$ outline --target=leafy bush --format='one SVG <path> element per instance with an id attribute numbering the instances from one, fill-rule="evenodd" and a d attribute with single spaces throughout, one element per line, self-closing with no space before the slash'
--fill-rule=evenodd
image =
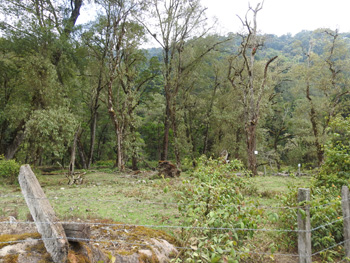
<path id="1" fill-rule="evenodd" d="M 312 252 L 315 253 L 324 249 L 334 247 L 320 254 L 323 259 L 328 262 L 333 262 L 333 256 L 339 256 L 343 250 L 335 245 L 343 241 L 343 224 L 341 218 L 342 212 L 341 207 L 340 190 L 335 187 L 328 188 L 326 187 L 319 187 L 311 186 L 311 200 L 308 204 L 310 205 L 310 214 L 311 228 L 316 229 L 311 232 Z M 280 228 L 287 230 L 294 230 L 298 229 L 297 218 L 298 209 L 294 209 L 299 206 L 297 199 L 297 188 L 290 188 L 290 192 L 282 197 L 284 207 L 291 207 L 291 209 L 284 209 L 280 211 L 279 218 Z M 297 232 L 281 232 L 281 246 L 288 250 L 292 248 L 292 249 L 297 247 Z"/>
<path id="2" fill-rule="evenodd" d="M 345 119 L 341 117 L 336 117 L 330 124 L 331 139 L 329 141 L 325 146 L 325 161 L 321 168 L 320 173 L 316 177 L 315 186 L 324 186 L 331 187 L 334 185 L 340 188 L 344 185 L 349 184 L 350 180 L 350 143 L 349 139 L 350 135 L 350 117 Z"/>
<path id="3" fill-rule="evenodd" d="M 182 240 L 184 240 L 186 246 L 191 246 L 195 251 L 187 251 L 186 257 L 191 261 L 200 262 L 218 262 L 227 259 L 229 263 L 240 258 L 236 252 L 246 238 L 253 236 L 253 231 L 240 231 L 237 229 L 256 229 L 258 224 L 257 217 L 263 212 L 258 209 L 252 208 L 253 204 L 245 201 L 242 191 L 247 185 L 246 181 L 249 174 L 244 168 L 243 164 L 239 160 L 234 160 L 228 164 L 224 164 L 221 159 L 214 160 L 203 157 L 199 159 L 198 167 L 194 172 L 192 178 L 183 182 L 184 186 L 183 190 L 178 193 L 180 199 L 179 204 L 179 209 L 188 226 L 195 226 L 183 232 Z"/>
<path id="4" fill-rule="evenodd" d="M 343 253 L 342 246 L 335 246 L 343 240 L 343 223 L 341 219 L 342 214 L 341 205 L 341 186 L 350 184 L 350 143 L 348 139 L 350 135 L 350 118 L 345 119 L 338 116 L 330 125 L 331 136 L 329 141 L 325 146 L 325 161 L 320 170 L 314 177 L 313 183 L 311 187 L 311 199 L 310 204 L 311 228 L 318 228 L 312 232 L 312 245 L 313 253 L 329 248 L 320 254 L 325 261 L 329 262 L 333 262 L 335 257 L 339 256 Z M 282 227 L 289 229 L 297 229 L 297 209 L 292 209 L 280 214 Z M 297 188 L 291 188 L 289 193 L 283 197 L 284 205 L 291 207 L 297 207 Z M 289 245 L 291 240 L 296 244 L 297 237 L 296 233 L 290 232 L 281 235 L 288 235 L 288 239 L 284 238 L 282 240 L 288 240 Z"/>
<path id="5" fill-rule="evenodd" d="M 0 177 L 1 177 L 7 180 L 12 183 L 18 182 L 17 181 L 17 177 L 19 172 L 20 166 L 15 160 L 7 160 L 3 158 L 5 157 L 1 155 L 0 158 Z"/>

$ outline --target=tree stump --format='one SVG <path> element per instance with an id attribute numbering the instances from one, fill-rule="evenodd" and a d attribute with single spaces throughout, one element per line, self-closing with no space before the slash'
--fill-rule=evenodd
<path id="1" fill-rule="evenodd" d="M 159 161 L 158 168 L 157 167 L 158 173 L 158 175 L 162 175 L 162 174 L 166 177 L 176 177 L 180 176 L 181 172 L 179 169 L 177 169 L 176 165 L 173 164 L 169 161 Z"/>

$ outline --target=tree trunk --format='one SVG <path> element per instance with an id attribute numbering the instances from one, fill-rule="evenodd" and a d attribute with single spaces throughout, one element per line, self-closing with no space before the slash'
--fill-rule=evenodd
<path id="1" fill-rule="evenodd" d="M 78 150 L 81 161 L 81 162 L 83 169 L 89 169 L 86 159 L 86 158 L 83 145 L 82 144 L 79 137 L 78 138 L 78 142 L 77 140 L 78 145 L 76 146 L 78 146 Z"/>
<path id="2" fill-rule="evenodd" d="M 252 123 L 246 124 L 247 143 L 248 161 L 248 167 L 252 172 L 252 176 L 256 176 L 257 174 L 257 161 L 255 153 L 256 149 L 256 127 L 257 129 L 256 123 Z"/>
<path id="3" fill-rule="evenodd" d="M 138 170 L 137 164 L 138 162 L 138 157 L 136 143 L 136 130 L 134 125 L 130 125 L 130 132 L 132 137 L 131 141 L 132 153 L 131 160 L 132 158 L 132 170 L 136 171 L 137 170 Z"/>
<path id="4" fill-rule="evenodd" d="M 102 152 L 101 154 L 101 145 L 106 143 L 106 138 L 105 134 L 107 133 L 107 129 L 108 125 L 106 124 L 105 124 L 102 129 L 101 132 L 100 136 L 98 137 L 97 150 L 96 149 L 97 153 L 97 160 L 100 160 Z"/>
<path id="5" fill-rule="evenodd" d="M 14 156 L 19 148 L 20 145 L 24 139 L 24 131 L 18 131 L 14 139 L 10 145 L 7 149 L 5 156 L 6 161 L 7 160 L 15 158 L 14 157 Z"/>
<path id="6" fill-rule="evenodd" d="M 242 133 L 242 129 L 240 128 L 238 128 L 236 132 L 236 144 L 234 158 L 237 159 L 239 158 L 239 153 L 240 145 L 239 145 L 241 141 L 242 135 L 241 137 Z"/>
<path id="7" fill-rule="evenodd" d="M 167 160 L 168 158 L 169 137 L 170 125 L 170 109 L 169 102 L 167 101 L 165 118 L 164 123 L 164 129 L 163 146 L 163 150 L 161 156 L 161 160 Z"/>
<path id="8" fill-rule="evenodd" d="M 111 78 L 110 81 L 108 85 L 108 111 L 111 119 L 113 123 L 116 136 L 117 140 L 117 157 L 116 164 L 119 170 L 124 170 L 123 157 L 122 150 L 122 146 L 123 132 L 121 124 L 113 107 L 113 98 L 112 87 L 113 81 Z"/>
<path id="9" fill-rule="evenodd" d="M 181 166 L 181 162 L 179 145 L 178 140 L 177 126 L 176 115 L 176 103 L 174 100 L 173 103 L 171 111 L 171 118 L 170 116 L 173 131 L 174 143 L 174 150 L 176 161 L 177 166 L 180 170 Z"/>
<path id="10" fill-rule="evenodd" d="M 119 128 L 117 131 L 116 129 L 117 141 L 117 165 L 118 169 L 123 170 L 124 170 L 123 152 L 122 151 L 122 143 L 123 139 L 122 132 Z"/>
<path id="11" fill-rule="evenodd" d="M 73 177 L 75 168 L 76 150 L 77 143 L 79 132 L 80 134 L 80 127 L 79 127 L 76 132 L 74 136 L 73 144 L 72 147 L 71 152 L 71 156 L 70 161 L 68 175 Z"/>
<path id="12" fill-rule="evenodd" d="M 311 86 L 310 81 L 310 77 L 308 74 L 306 82 L 306 97 L 308 100 L 310 104 L 310 119 L 312 126 L 312 130 L 315 138 L 315 142 L 314 142 L 316 149 L 317 156 L 318 162 L 318 166 L 322 165 L 323 159 L 323 148 L 319 140 L 319 132 L 317 122 L 317 116 L 312 98 L 311 97 L 310 90 Z M 312 46 L 310 43 L 309 48 L 307 55 L 307 65 L 308 71 L 311 67 L 311 56 Z"/>
<path id="13" fill-rule="evenodd" d="M 92 120 L 90 127 L 90 146 L 88 160 L 87 164 L 87 168 L 90 169 L 92 163 L 94 151 L 95 140 L 96 136 L 97 116 L 97 109 L 94 109 L 93 113 Z"/>
<path id="14" fill-rule="evenodd" d="M 185 107 L 184 118 L 186 128 L 186 132 L 187 142 L 192 145 L 191 155 L 192 163 L 193 167 L 197 166 L 196 165 L 195 157 L 195 153 L 197 148 L 196 141 L 193 132 L 193 128 L 191 114 L 190 110 L 188 110 L 188 114 L 187 116 L 186 111 L 187 109 Z"/>
<path id="15" fill-rule="evenodd" d="M 213 93 L 211 97 L 210 104 L 208 110 L 206 114 L 207 120 L 206 118 L 205 128 L 204 139 L 204 143 L 203 154 L 206 154 L 208 150 L 209 129 L 210 119 L 214 103 L 214 101 L 217 89 L 219 87 L 220 83 L 218 83 L 217 76 L 216 74 L 216 76 L 215 82 Z"/>
<path id="16" fill-rule="evenodd" d="M 323 162 L 324 155 L 324 151 L 322 145 L 319 140 L 319 133 L 317 123 L 317 119 L 315 110 L 312 101 L 311 103 L 310 120 L 311 120 L 313 133 L 315 138 L 315 145 L 317 154 L 318 166 L 322 166 L 321 165 Z"/>

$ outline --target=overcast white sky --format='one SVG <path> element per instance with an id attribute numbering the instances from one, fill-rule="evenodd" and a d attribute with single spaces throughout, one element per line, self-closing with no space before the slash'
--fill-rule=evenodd
<path id="1" fill-rule="evenodd" d="M 326 27 L 334 30 L 338 29 L 342 32 L 350 32 L 350 0 L 265 0 L 263 9 L 258 14 L 258 29 L 263 33 L 270 33 L 280 35 L 290 33 L 293 35 L 304 29 L 309 30 Z M 235 32 L 239 31 L 241 27 L 241 23 L 237 16 L 244 17 L 248 8 L 249 1 L 254 8 L 260 0 L 202 0 L 202 5 L 208 7 L 207 14 L 209 17 L 216 16 L 219 20 L 221 32 Z"/>

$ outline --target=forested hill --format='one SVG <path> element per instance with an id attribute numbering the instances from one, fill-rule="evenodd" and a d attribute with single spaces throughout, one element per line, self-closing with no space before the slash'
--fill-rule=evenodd
<path id="1" fill-rule="evenodd" d="M 195 160 L 202 155 L 218 157 L 226 149 L 230 157 L 242 160 L 253 173 L 263 164 L 279 167 L 286 165 L 318 166 L 324 161 L 324 146 L 329 139 L 329 133 L 336 116 L 347 117 L 350 111 L 349 104 L 350 57 L 349 40 L 350 35 L 331 30 L 302 31 L 294 36 L 259 35 L 251 23 L 245 23 L 246 33 L 223 36 L 207 33 L 199 1 L 187 8 L 187 1 L 179 3 L 185 7 L 153 16 L 159 1 L 152 1 L 148 7 L 140 6 L 129 9 L 114 2 L 100 4 L 102 14 L 86 26 L 75 24 L 83 1 L 75 1 L 70 7 L 61 2 L 56 5 L 40 5 L 35 1 L 17 5 L 12 0 L 0 5 L 0 11 L 8 17 L 17 18 L 1 21 L 0 56 L 0 153 L 5 158 L 38 165 L 67 164 L 73 163 L 82 168 L 88 168 L 97 163 L 113 163 L 120 169 L 129 168 L 155 167 L 159 160 L 172 160 L 183 167 L 195 164 Z M 168 24 L 169 28 L 152 27 L 139 19 L 146 16 L 154 19 L 152 25 L 163 24 L 171 19 L 177 20 Z M 145 37 L 151 37 L 159 43 L 159 48 L 143 49 Z M 253 15 L 259 18 L 252 8 Z"/>
<path id="2" fill-rule="evenodd" d="M 263 35 L 265 40 L 264 45 L 264 50 L 269 50 L 272 52 L 280 51 L 284 56 L 289 57 L 299 54 L 297 51 L 293 52 L 294 49 L 302 48 L 306 50 L 309 48 L 310 40 L 314 39 L 315 41 L 319 41 L 319 47 L 313 50 L 319 55 L 322 54 L 324 46 L 327 43 L 321 40 L 328 37 L 326 32 L 330 33 L 334 31 L 330 29 L 324 29 L 320 28 L 319 30 L 313 31 L 304 30 L 294 35 L 290 34 L 286 34 L 279 36 L 271 34 Z M 228 36 L 216 36 L 219 38 L 223 39 L 227 37 L 233 37 L 237 40 L 229 43 L 226 47 L 234 47 L 238 48 L 241 42 L 239 36 L 231 32 Z M 163 50 L 159 47 L 154 47 L 146 49 L 149 57 L 160 57 Z M 350 33 L 338 33 L 339 37 L 340 38 L 350 46 Z"/>

